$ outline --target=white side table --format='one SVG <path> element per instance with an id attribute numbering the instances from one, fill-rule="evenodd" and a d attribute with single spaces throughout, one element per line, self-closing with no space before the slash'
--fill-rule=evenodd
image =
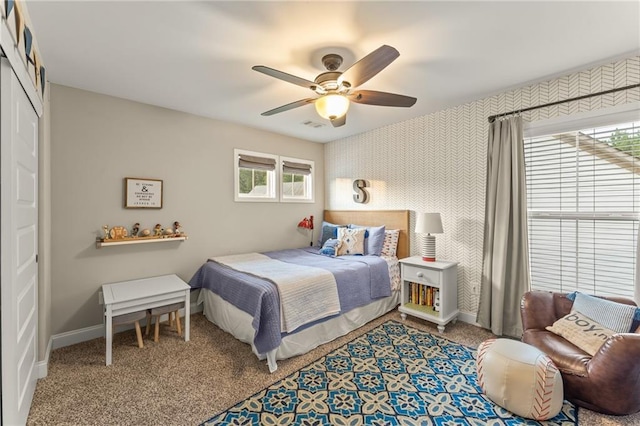
<path id="1" fill-rule="evenodd" d="M 189 341 L 190 323 L 190 293 L 191 287 L 174 274 L 148 278 L 105 284 L 102 287 L 104 302 L 105 315 L 106 365 L 110 365 L 112 361 L 112 345 L 113 317 L 121 315 L 175 303 L 185 302 L 185 316 L 184 337 L 185 341 Z"/>
<path id="2" fill-rule="evenodd" d="M 443 261 L 424 261 L 419 255 L 407 258 L 401 259 L 401 304 L 398 309 L 401 313 L 402 320 L 406 319 L 407 314 L 424 319 L 437 324 L 439 333 L 443 333 L 446 325 L 450 322 L 455 323 L 459 312 L 457 302 L 457 262 Z M 424 295 L 430 292 L 432 298 L 437 290 L 439 298 L 438 304 Z"/>

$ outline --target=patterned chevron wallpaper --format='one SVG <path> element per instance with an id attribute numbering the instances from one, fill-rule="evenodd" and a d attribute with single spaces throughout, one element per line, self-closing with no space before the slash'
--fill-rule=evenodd
<path id="1" fill-rule="evenodd" d="M 441 212 L 445 234 L 437 235 L 437 259 L 458 260 L 458 301 L 465 320 L 475 321 L 482 266 L 486 148 L 488 127 L 487 116 L 633 84 L 640 83 L 640 55 L 630 58 L 511 91 L 330 143 L 325 146 L 325 184 L 327 209 L 411 209 L 411 227 L 415 225 L 415 211 Z M 633 89 L 536 110 L 522 115 L 525 120 L 534 121 L 612 106 L 640 100 L 640 90 Z M 365 205 L 353 203 L 351 182 L 356 178 L 369 180 L 370 201 Z M 412 254 L 418 253 L 414 235 L 412 235 Z"/>

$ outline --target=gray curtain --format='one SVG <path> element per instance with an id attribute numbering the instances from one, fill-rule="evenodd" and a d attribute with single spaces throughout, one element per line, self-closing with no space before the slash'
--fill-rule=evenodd
<path id="1" fill-rule="evenodd" d="M 635 286 L 635 293 L 634 300 L 640 304 L 640 227 L 639 225 L 636 247 L 636 263 Z"/>
<path id="2" fill-rule="evenodd" d="M 486 194 L 482 278 L 479 305 L 476 321 L 483 327 L 489 329 L 495 334 L 521 338 L 522 326 L 520 315 L 520 298 L 530 288 L 529 269 L 526 190 L 522 121 L 521 117 L 512 117 L 504 120 L 497 120 L 490 124 L 488 140 Z"/>

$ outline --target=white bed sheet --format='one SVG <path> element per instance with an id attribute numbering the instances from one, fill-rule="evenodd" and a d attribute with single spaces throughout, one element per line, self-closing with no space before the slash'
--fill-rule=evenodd
<path id="1" fill-rule="evenodd" d="M 204 303 L 204 314 L 207 319 L 232 335 L 237 339 L 250 345 L 254 353 L 261 360 L 266 358 L 271 372 L 277 370 L 276 360 L 281 360 L 305 353 L 322 344 L 329 342 L 358 328 L 393 309 L 400 303 L 400 292 L 394 290 L 391 296 L 377 300 L 370 304 L 353 310 L 295 333 L 283 337 L 282 341 L 279 347 L 267 354 L 259 354 L 253 344 L 255 332 L 252 326 L 252 316 L 229 303 L 216 294 L 202 287 L 197 304 Z"/>

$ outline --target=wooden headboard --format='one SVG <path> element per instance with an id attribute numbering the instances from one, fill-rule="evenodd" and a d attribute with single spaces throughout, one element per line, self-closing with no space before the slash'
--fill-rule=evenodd
<path id="1" fill-rule="evenodd" d="M 378 226 L 385 225 L 386 229 L 400 229 L 397 251 L 397 257 L 400 259 L 410 256 L 409 229 L 409 210 L 325 210 L 324 213 L 324 220 L 336 224 L 354 224 L 366 226 Z"/>

